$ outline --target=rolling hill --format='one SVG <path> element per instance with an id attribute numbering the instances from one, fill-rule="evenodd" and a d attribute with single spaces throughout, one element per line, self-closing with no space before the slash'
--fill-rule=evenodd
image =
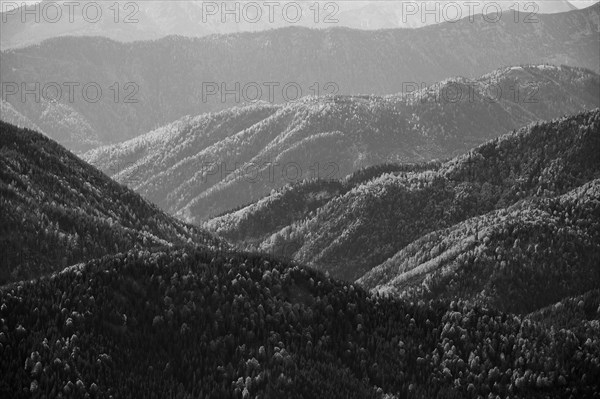
<path id="1" fill-rule="evenodd" d="M 199 245 L 215 249 L 228 247 L 226 243 L 210 234 L 193 226 L 187 225 L 164 213 L 132 191 L 110 179 L 106 175 L 90 166 L 52 140 L 38 133 L 0 122 L 0 202 L 2 210 L 0 216 L 0 283 L 31 278 L 79 262 L 107 255 L 136 249 L 143 250 L 172 246 Z"/>
<path id="2" fill-rule="evenodd" d="M 383 97 L 365 96 L 333 96 L 310 98 L 284 105 L 258 104 L 195 117 L 187 117 L 167 126 L 123 143 L 90 151 L 83 158 L 118 181 L 127 185 L 168 212 L 186 221 L 198 223 L 210 217 L 252 202 L 287 184 L 313 178 L 338 179 L 364 167 L 393 162 L 413 162 L 450 158 L 486 141 L 539 119 L 550 119 L 600 106 L 600 80 L 597 74 L 580 68 L 542 66 L 506 67 L 474 80 L 455 78 L 403 95 Z"/>
<path id="3" fill-rule="evenodd" d="M 397 29 L 366 31 L 338 28 L 322 30 L 294 27 L 251 33 L 239 33 L 193 38 L 171 36 L 157 40 L 120 43 L 102 37 L 59 37 L 25 48 L 2 51 L 2 96 L 18 112 L 51 137 L 73 151 L 82 152 L 101 145 L 121 142 L 173 122 L 185 116 L 217 111 L 259 100 L 275 104 L 307 95 L 344 94 L 388 95 L 406 91 L 415 85 L 421 87 L 456 75 L 473 79 L 503 66 L 545 63 L 583 67 L 599 73 L 599 4 L 585 9 L 556 14 L 538 15 L 536 24 L 524 21 L 525 15 L 506 14 L 499 22 L 491 23 L 479 15 L 474 18 L 413 29 Z M 25 94 L 24 88 L 32 90 L 41 95 Z"/>
<path id="4" fill-rule="evenodd" d="M 589 314 L 596 326 L 585 331 L 548 328 L 546 323 L 459 303 L 425 302 L 417 304 L 367 293 L 359 286 L 332 280 L 313 270 L 250 254 L 216 254 L 206 250 L 169 250 L 158 252 L 132 252 L 87 262 L 48 277 L 0 288 L 0 395 L 15 398 L 68 397 L 210 397 L 233 398 L 269 397 L 288 398 L 416 398 L 423 399 L 495 397 L 528 398 L 564 397 L 591 398 L 596 397 L 600 354 L 599 313 Z"/>

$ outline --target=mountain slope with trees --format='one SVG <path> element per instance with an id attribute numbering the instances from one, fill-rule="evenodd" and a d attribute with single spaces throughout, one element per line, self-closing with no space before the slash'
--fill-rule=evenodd
<path id="1" fill-rule="evenodd" d="M 0 122 L 0 203 L 2 210 L 0 217 L 0 246 L 2 250 L 0 262 L 0 283 L 31 278 L 79 262 L 114 253 L 125 252 L 133 248 L 144 248 L 149 249 L 175 245 L 202 245 L 213 248 L 227 247 L 225 243 L 211 234 L 175 219 L 160 210 L 126 187 L 115 182 L 102 173 L 84 162 L 58 144 L 39 133 Z"/>
<path id="2" fill-rule="evenodd" d="M 356 180 L 357 184 L 322 199 L 322 203 L 291 218 L 286 204 L 278 204 L 279 213 L 269 216 L 274 220 L 265 224 L 261 215 L 269 215 L 269 210 L 262 207 L 277 203 L 278 193 L 238 211 L 220 216 L 206 223 L 206 227 L 228 238 L 274 254 L 282 254 L 347 280 L 354 280 L 390 258 L 414 241 L 434 231 L 449 228 L 468 219 L 506 208 L 520 201 L 535 198 L 552 198 L 564 194 L 600 177 L 600 109 L 545 123 L 537 123 L 479 146 L 468 153 L 443 164 L 435 163 L 421 169 L 382 167 L 383 172 L 365 170 L 367 181 Z M 314 197 L 326 183 L 311 183 L 315 188 L 309 197 Z M 302 203 L 302 197 L 294 196 L 294 187 L 286 196 Z M 290 204 L 289 209 L 303 210 L 302 206 Z M 256 226 L 254 231 L 247 226 Z"/>
<path id="3" fill-rule="evenodd" d="M 569 329 L 586 334 L 592 329 L 598 328 L 595 321 L 600 313 L 600 289 L 596 288 L 578 296 L 565 298 L 558 302 L 529 314 L 527 317 L 536 322 L 542 323 L 548 328 L 563 329 Z"/>
<path id="4" fill-rule="evenodd" d="M 576 68 L 541 65 L 503 68 L 473 81 L 462 78 L 450 79 L 405 95 L 384 97 L 362 96 L 338 96 L 312 97 L 285 105 L 258 104 L 185 119 L 123 143 L 90 151 L 84 155 L 84 159 L 172 214 L 184 220 L 197 223 L 210 217 L 260 199 L 275 189 L 307 179 L 339 179 L 364 167 L 393 162 L 418 162 L 441 158 L 448 159 L 490 139 L 534 121 L 549 119 L 600 106 L 600 79 L 596 73 Z"/>
<path id="5" fill-rule="evenodd" d="M 2 82 L 16 85 L 17 94 L 11 94 L 14 87 L 3 89 L 7 101 L 21 114 L 69 149 L 80 152 L 105 144 L 121 142 L 173 122 L 185 116 L 217 111 L 244 104 L 256 99 L 277 103 L 303 96 L 332 94 L 349 95 L 387 95 L 407 91 L 413 86 L 429 85 L 455 75 L 475 79 L 502 66 L 546 63 L 587 68 L 599 73 L 599 4 L 585 9 L 550 15 L 536 15 L 533 23 L 528 13 L 503 12 L 501 20 L 494 22 L 479 15 L 452 23 L 445 23 L 412 30 L 400 29 L 365 31 L 340 28 L 321 30 L 293 27 L 254 33 L 240 33 L 194 38 L 171 36 L 159 40 L 119 43 L 100 37 L 63 37 L 51 39 L 34 46 L 2 52 Z M 48 97 L 37 100 L 30 94 L 22 98 L 22 83 L 32 90 L 37 82 L 40 86 L 37 91 Z M 87 141 L 70 140 L 74 126 L 86 133 Z M 53 82 L 60 86 L 62 94 L 58 100 L 55 87 L 42 88 Z M 66 82 L 76 82 L 72 100 Z M 222 96 L 223 88 L 239 94 Z M 273 94 L 266 84 L 274 81 Z M 96 97 L 97 86 L 103 91 Z M 94 101 L 86 101 L 85 93 Z"/>
<path id="6" fill-rule="evenodd" d="M 303 398 L 468 398 L 489 397 L 534 398 L 561 397 L 596 398 L 600 376 L 600 331 L 596 312 L 595 327 L 585 331 L 547 328 L 543 323 L 458 302 L 422 302 L 417 304 L 368 293 L 359 286 L 332 280 L 311 269 L 282 263 L 257 255 L 215 253 L 197 250 L 169 250 L 165 252 L 136 251 L 92 261 L 34 281 L 17 283 L 0 289 L 0 394 L 15 398 L 60 397 L 210 397 L 233 398 L 268 397 Z"/>
<path id="7" fill-rule="evenodd" d="M 464 221 L 447 229 L 435 231 L 413 242 L 381 265 L 371 270 L 358 280 L 363 286 L 385 291 L 392 290 L 405 296 L 422 299 L 435 298 L 461 299 L 513 313 L 528 313 L 559 301 L 563 298 L 579 295 L 600 286 L 600 180 L 597 179 L 559 197 L 523 200 L 512 206 Z"/>

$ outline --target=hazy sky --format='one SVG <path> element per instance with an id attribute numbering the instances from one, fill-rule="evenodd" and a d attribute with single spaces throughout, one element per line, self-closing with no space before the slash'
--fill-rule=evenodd
<path id="1" fill-rule="evenodd" d="M 308 2 L 313 2 L 317 1 L 324 2 L 334 2 L 339 4 L 341 9 L 346 10 L 350 10 L 356 8 L 363 7 L 374 1 L 403 1 L 401 0 L 375 0 L 371 1 L 363 0 L 342 0 L 338 1 L 332 0 L 280 0 L 282 3 L 287 1 Z M 577 8 L 585 8 L 590 6 L 600 0 L 567 0 Z M 42 0 L 0 0 L 0 6 L 4 3 L 16 4 L 21 5 L 26 4 L 28 5 L 38 3 Z M 181 2 L 188 1 L 200 2 L 203 0 L 135 0 L 132 2 L 155 1 L 162 1 L 166 2 L 173 1 Z M 476 0 L 474 1 L 489 2 L 515 2 L 515 0 Z M 460 3 L 474 0 L 438 0 L 441 2 L 451 2 Z M 112 2 L 119 1 L 125 2 L 131 0 L 84 0 L 87 1 L 108 1 Z M 419 3 L 432 0 L 404 0 L 410 2 Z M 253 1 L 259 4 L 265 3 L 263 2 L 267 0 L 240 0 L 243 1 Z M 557 1 L 564 2 L 564 0 L 536 0 L 540 2 L 550 2 Z M 74 1 L 72 0 L 44 0 L 53 2 Z M 222 0 L 213 0 L 216 2 L 221 2 Z M 0 7 L 0 11 L 4 10 L 4 7 Z M 226 1 L 234 1 L 232 0 L 224 0 Z M 525 2 L 528 0 L 520 0 Z"/>
<path id="2" fill-rule="evenodd" d="M 600 0 L 569 0 L 570 3 L 579 8 L 584 8 L 593 4 Z M 0 3 L 6 2 L 15 3 L 22 4 L 20 3 L 32 4 L 40 2 L 40 0 L 17 0 L 15 1 L 1 0 Z M 367 5 L 370 1 L 362 0 L 348 1 L 346 0 L 345 3 L 357 3 L 357 6 Z M 200 0 L 176 0 L 179 1 L 202 1 Z M 173 1 L 171 0 L 151 0 L 154 1 Z M 494 0 L 497 1 L 514 1 L 512 0 Z M 542 0 L 548 2 L 555 1 L 553 0 Z M 300 1 L 313 1 L 311 0 L 297 0 Z M 322 1 L 332 1 L 330 0 L 319 0 Z M 106 1 L 115 1 L 113 0 L 103 0 Z M 418 2 L 422 0 L 420 0 L 413 0 Z M 392 0 L 383 0 L 386 1 L 394 1 Z M 455 1 L 455 0 L 446 0 L 449 1 Z M 260 3 L 260 0 L 256 1 Z M 103 1 L 101 0 L 95 0 L 98 1 Z M 378 1 L 383 1 L 381 0 L 375 0 Z M 461 0 L 456 0 L 457 2 Z"/>

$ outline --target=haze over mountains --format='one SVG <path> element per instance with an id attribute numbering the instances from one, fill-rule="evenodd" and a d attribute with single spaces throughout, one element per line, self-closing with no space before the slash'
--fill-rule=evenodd
<path id="1" fill-rule="evenodd" d="M 300 2 L 286 1 L 275 3 L 255 2 L 250 6 L 242 2 L 227 5 L 221 2 L 188 0 L 184 1 L 159 0 L 130 2 L 81 2 L 68 6 L 68 2 L 45 0 L 20 9 L 22 2 L 3 2 L 0 18 L 0 49 L 5 50 L 39 43 L 47 39 L 64 36 L 100 36 L 123 42 L 142 40 L 153 40 L 172 35 L 195 37 L 240 32 L 260 31 L 295 26 L 326 29 L 335 26 L 362 29 L 414 28 L 449 21 L 455 21 L 464 17 L 516 10 L 531 15 L 566 12 L 577 8 L 567 0 L 522 1 L 492 1 L 486 0 L 478 2 L 456 1 L 450 7 L 439 1 L 340 1 L 330 2 L 304 1 Z"/>
<path id="2" fill-rule="evenodd" d="M 185 119 L 129 141 L 114 146 L 104 147 L 85 153 L 84 159 L 172 214 L 188 221 L 197 223 L 210 217 L 257 200 L 284 185 L 311 178 L 338 179 L 361 168 L 388 162 L 414 162 L 448 158 L 466 151 L 476 145 L 533 121 L 553 118 L 600 106 L 600 79 L 596 73 L 578 68 L 543 66 L 524 66 L 501 69 L 473 81 L 462 78 L 452 79 L 406 95 L 382 97 L 338 96 L 311 98 L 284 105 L 254 105 Z"/>
<path id="3" fill-rule="evenodd" d="M 35 46 L 2 52 L 2 97 L 8 104 L 2 103 L 4 119 L 30 127 L 36 127 L 71 150 L 80 152 L 102 145 L 124 141 L 189 115 L 221 110 L 256 99 L 276 103 L 302 95 L 325 94 L 394 94 L 455 76 L 476 78 L 501 66 L 549 63 L 585 67 L 598 73 L 600 6 L 563 13 L 538 16 L 536 23 L 528 23 L 519 15 L 517 24 L 508 14 L 496 23 L 487 22 L 482 16 L 410 30 L 401 29 L 372 31 L 342 29 L 314 30 L 295 27 L 263 32 L 196 38 L 170 37 L 154 41 L 121 44 L 104 38 L 66 37 L 52 39 Z M 87 100 L 82 91 L 90 84 L 94 86 L 89 93 L 94 101 Z M 69 96 L 68 82 L 76 82 L 72 102 Z M 31 94 L 27 95 L 22 88 L 32 89 L 40 95 L 39 101 Z M 223 95 L 226 90 L 234 90 L 236 94 Z M 52 82 L 59 86 L 61 97 L 58 93 Z M 98 86 L 102 92 L 100 96 L 95 95 Z"/>
<path id="4" fill-rule="evenodd" d="M 101 7 L 103 19 L 94 23 L 82 15 L 57 21 L 19 22 L 21 11 L 36 12 L 35 7 L 12 9 L 0 16 L 0 398 L 173 399 L 211 398 L 234 399 L 600 399 L 600 5 L 588 0 L 484 1 L 475 4 L 475 16 L 449 21 L 455 11 L 473 4 L 442 1 L 300 2 L 304 19 L 292 23 L 281 15 L 270 21 L 220 20 L 219 8 L 250 10 L 255 2 L 145 1 L 85 1 L 75 3 L 75 9 Z M 43 1 L 36 9 L 56 10 L 74 3 Z M 333 28 L 323 19 L 340 18 Z M 16 4 L 1 2 L 1 11 Z"/>

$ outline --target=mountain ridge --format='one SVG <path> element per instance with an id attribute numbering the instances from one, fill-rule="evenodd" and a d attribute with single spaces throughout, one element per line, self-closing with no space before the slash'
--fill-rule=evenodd
<path id="1" fill-rule="evenodd" d="M 239 244 L 277 254 L 281 253 L 292 259 L 327 271 L 338 278 L 354 280 L 391 257 L 399 250 L 432 231 L 450 227 L 472 217 L 508 207 L 521 200 L 532 197 L 551 197 L 563 194 L 600 176 L 600 166 L 596 154 L 600 148 L 599 109 L 548 122 L 537 123 L 486 143 L 465 154 L 445 163 L 434 163 L 424 170 L 393 166 L 376 168 L 372 173 L 367 170 L 365 180 L 358 179 L 355 184 L 342 190 L 343 182 L 315 182 L 302 186 L 288 188 L 287 201 L 280 204 L 277 193 L 241 210 L 211 220 L 203 226 Z M 311 197 L 327 189 L 328 185 L 336 189 L 312 207 L 305 207 Z"/>
<path id="2" fill-rule="evenodd" d="M 409 85 L 428 85 L 458 74 L 474 79 L 501 66 L 527 64 L 567 64 L 600 72 L 598 42 L 600 5 L 563 14 L 540 15 L 537 23 L 513 22 L 507 18 L 497 23 L 487 23 L 480 16 L 472 23 L 467 20 L 411 30 L 360 31 L 348 29 L 313 30 L 293 27 L 279 30 L 194 39 L 171 37 L 153 41 L 122 44 L 102 38 L 85 38 L 67 37 L 49 40 L 40 45 L 2 52 L 2 81 L 18 85 L 3 91 L 17 90 L 17 94 L 3 96 L 21 114 L 68 148 L 80 153 L 100 145 L 124 141 L 189 115 L 222 110 L 257 99 L 274 103 L 281 103 L 295 98 L 295 88 L 300 88 L 301 96 L 333 94 L 347 95 L 366 94 L 386 95 L 405 91 Z M 23 82 L 31 88 L 36 82 L 40 84 L 39 92 L 48 82 L 78 82 L 73 102 L 69 101 L 66 87 L 62 87 L 63 96 L 53 103 L 54 90 L 37 102 L 29 95 L 23 103 L 18 92 Z M 92 82 L 101 88 L 103 94 L 97 102 L 87 102 L 82 94 L 83 86 Z M 89 138 L 81 142 L 71 138 L 74 130 Z M 226 90 L 234 90 L 236 95 L 223 95 L 222 84 Z M 274 81 L 273 93 L 264 85 Z M 257 84 L 262 93 L 254 93 Z"/>
<path id="3" fill-rule="evenodd" d="M 339 1 L 333 4 L 319 4 L 318 13 L 315 5 L 290 2 L 295 10 L 301 13 L 298 21 L 292 22 L 296 17 L 286 16 L 288 12 L 267 10 L 264 4 L 256 4 L 262 11 L 258 20 L 249 22 L 250 16 L 240 10 L 236 13 L 239 21 L 235 23 L 229 18 L 222 20 L 222 5 L 213 2 L 204 7 L 197 2 L 189 1 L 182 4 L 165 1 L 139 2 L 135 8 L 124 2 L 113 3 L 111 8 L 100 3 L 93 8 L 98 7 L 103 17 L 94 23 L 90 23 L 91 17 L 85 18 L 81 10 L 71 11 L 61 2 L 44 1 L 37 5 L 15 8 L 16 3 L 3 7 L 0 48 L 4 50 L 36 44 L 46 39 L 68 35 L 87 36 L 99 35 L 123 42 L 154 40 L 171 35 L 182 35 L 190 37 L 204 37 L 217 34 L 248 33 L 291 26 L 299 26 L 316 29 L 326 29 L 333 26 L 367 30 L 402 28 L 416 28 L 448 22 L 455 22 L 465 16 L 491 14 L 499 10 L 505 13 L 513 9 L 525 15 L 567 12 L 577 9 L 566 0 L 532 1 L 493 2 L 489 1 L 468 5 L 457 1 L 454 6 L 460 9 L 460 14 L 454 9 L 448 14 L 436 2 L 428 1 L 417 4 L 404 5 L 400 2 L 369 2 L 361 4 L 355 1 Z M 42 11 L 45 4 L 58 4 L 63 13 L 74 18 L 66 24 L 64 15 L 53 22 L 48 12 Z M 36 25 L 21 14 L 36 11 L 42 16 Z M 425 13 L 436 6 L 434 15 Z M 213 7 L 216 14 L 211 13 Z"/>
<path id="4" fill-rule="evenodd" d="M 384 97 L 370 96 L 339 96 L 311 97 L 283 105 L 258 104 L 184 119 L 124 143 L 92 150 L 83 155 L 84 159 L 135 190 L 167 211 L 187 221 L 198 223 L 210 217 L 259 199 L 271 191 L 287 184 L 313 178 L 339 179 L 363 167 L 392 162 L 415 162 L 448 158 L 466 151 L 476 145 L 536 120 L 553 118 L 600 106 L 600 80 L 595 73 L 579 68 L 543 66 L 506 67 L 475 80 L 456 78 L 404 94 Z"/>

